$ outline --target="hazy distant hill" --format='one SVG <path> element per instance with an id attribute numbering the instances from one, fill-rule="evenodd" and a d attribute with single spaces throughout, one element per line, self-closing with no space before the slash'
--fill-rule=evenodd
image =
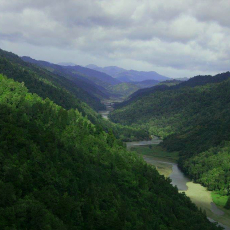
<path id="1" fill-rule="evenodd" d="M 118 67 L 114 66 L 104 67 L 105 68 L 92 64 L 88 65 L 85 67 L 92 69 L 102 72 L 103 72 L 112 76 L 115 77 L 119 74 L 126 71 L 125 69 Z"/>
<path id="2" fill-rule="evenodd" d="M 104 67 L 104 68 L 93 65 L 91 64 L 86 67 L 89 68 L 106 73 L 110 75 L 115 78 L 119 79 L 120 81 L 127 82 L 137 82 L 147 80 L 152 80 L 163 81 L 171 79 L 162 75 L 161 75 L 154 71 L 144 71 L 128 70 L 118 67 L 114 66 Z"/>
<path id="3" fill-rule="evenodd" d="M 77 65 L 71 62 L 60 62 L 62 63 L 58 63 L 57 65 L 66 66 L 73 66 Z"/>
<path id="4" fill-rule="evenodd" d="M 73 82 L 89 93 L 101 99 L 107 99 L 111 96 L 116 97 L 126 97 L 130 95 L 136 91 L 141 88 L 153 86 L 152 82 L 143 83 L 139 82 L 131 83 L 129 82 L 125 84 L 114 78 L 110 76 L 105 73 L 95 70 L 76 65 L 74 66 L 62 66 L 51 63 L 44 61 L 40 61 L 33 59 L 29 57 L 22 57 L 23 60 L 37 65 L 41 67 L 45 68 L 53 73 L 55 73 L 65 77 Z M 158 83 L 158 81 L 151 80 L 149 81 L 154 81 L 154 85 Z"/>
<path id="5" fill-rule="evenodd" d="M 24 82 L 24 83 L 31 93 L 35 93 L 44 98 L 48 97 L 58 104 L 68 109 L 71 108 L 77 108 L 81 111 L 84 111 L 84 105 L 79 101 L 81 100 L 89 105 L 96 110 L 100 110 L 104 108 L 104 105 L 101 103 L 99 98 L 91 94 L 86 91 L 81 87 L 75 84 L 71 81 L 62 76 L 53 73 L 42 68 L 36 66 L 24 61 L 18 56 L 14 54 L 0 49 L 0 73 L 1 73 L 19 82 Z"/>
<path id="6" fill-rule="evenodd" d="M 58 65 L 51 63 L 43 61 L 39 61 L 31 58 L 29 57 L 22 57 L 22 59 L 28 62 L 41 65 L 47 67 L 49 67 L 54 68 L 52 67 L 58 68 L 70 73 L 75 74 L 82 75 L 80 76 L 88 79 L 99 85 L 104 86 L 107 84 L 113 84 L 111 85 L 119 84 L 120 82 L 120 81 L 102 72 L 97 71 L 92 69 L 83 67 L 78 65 Z M 68 64 L 72 64 L 70 63 L 65 63 Z M 104 84 L 102 83 L 102 82 L 106 83 Z"/>
<path id="7" fill-rule="evenodd" d="M 110 75 L 107 74 L 103 72 L 88 68 L 87 68 L 77 65 L 73 66 L 65 66 L 65 68 L 69 68 L 67 69 L 73 72 L 81 73 L 90 77 L 95 78 L 96 78 L 101 81 L 108 83 L 112 85 L 115 85 L 121 83 L 118 79 L 116 79 Z"/>
<path id="8" fill-rule="evenodd" d="M 26 56 L 22 57 L 23 60 L 30 63 L 35 64 L 48 70 L 53 73 L 57 74 L 66 78 L 70 80 L 75 83 L 75 85 L 83 89 L 90 94 L 97 97 L 98 98 L 108 98 L 109 96 L 109 94 L 106 89 L 101 86 L 98 86 L 93 80 L 89 79 L 81 74 L 75 72 L 74 74 L 72 70 L 73 69 L 69 70 L 69 67 L 62 66 L 51 63 L 44 61 L 38 60 L 40 61 L 31 58 L 29 57 L 24 57 Z"/>

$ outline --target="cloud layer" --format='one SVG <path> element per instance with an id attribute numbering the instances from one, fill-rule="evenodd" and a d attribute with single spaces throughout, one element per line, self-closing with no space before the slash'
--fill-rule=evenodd
<path id="1" fill-rule="evenodd" d="M 0 0 L 0 46 L 23 55 L 29 55 L 33 57 L 53 61 L 70 61 L 85 65 L 91 63 L 102 65 L 119 65 L 126 68 L 156 70 L 163 74 L 176 77 L 189 76 L 200 73 L 214 73 L 230 70 L 230 0 L 189 0 L 185 1 L 177 0 L 84 0 L 41 0 L 37 1 L 29 0 Z"/>

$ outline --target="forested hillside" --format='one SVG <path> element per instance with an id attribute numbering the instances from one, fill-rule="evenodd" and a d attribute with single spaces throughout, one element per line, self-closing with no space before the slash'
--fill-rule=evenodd
<path id="1" fill-rule="evenodd" d="M 22 80 L 31 92 L 39 94 L 40 96 L 44 98 L 48 97 L 58 104 L 66 108 L 78 107 L 81 111 L 80 106 L 79 99 L 86 103 L 96 110 L 104 109 L 104 106 L 97 97 L 90 94 L 80 87 L 69 80 L 61 76 L 52 73 L 44 69 L 35 66 L 25 62 L 18 57 L 18 56 L 8 52 L 0 50 L 0 72 L 9 76 L 15 80 L 22 82 Z"/>
<path id="2" fill-rule="evenodd" d="M 15 80 L 23 83 L 28 88 L 29 92 L 37 94 L 44 99 L 47 98 L 51 99 L 52 101 L 66 109 L 77 108 L 83 115 L 88 117 L 89 120 L 98 126 L 102 129 L 108 132 L 112 130 L 116 137 L 121 139 L 125 141 L 148 139 L 149 135 L 148 131 L 137 128 L 134 128 L 117 124 L 114 124 L 101 118 L 101 116 L 95 112 L 92 108 L 97 110 L 104 109 L 104 105 L 100 101 L 99 99 L 89 94 L 85 91 L 80 88 L 71 81 L 60 75 L 55 74 L 42 68 L 37 67 L 29 63 L 27 63 L 22 60 L 16 55 L 12 53 L 0 50 L 0 73 L 5 74 L 11 78 Z M 84 97 L 84 101 L 88 102 L 88 105 L 81 101 L 82 97 Z M 89 89 L 91 90 L 89 83 Z"/>
<path id="3" fill-rule="evenodd" d="M 64 66 L 58 65 L 44 61 L 39 61 L 25 56 L 21 58 L 26 62 L 34 64 L 43 68 L 53 73 L 66 78 L 70 80 L 76 85 L 80 87 L 86 91 L 90 94 L 95 96 L 98 98 L 109 98 L 109 94 L 106 90 L 102 85 L 106 83 L 102 83 L 98 85 L 94 82 L 94 79 L 96 78 L 83 75 L 82 74 L 72 70 L 72 66 Z"/>
<path id="4" fill-rule="evenodd" d="M 23 60 L 27 62 L 32 63 L 39 66 L 44 68 L 51 72 L 62 76 L 70 80 L 82 88 L 89 93 L 101 99 L 107 99 L 111 97 L 125 98 L 135 92 L 139 89 L 143 87 L 138 84 L 128 83 L 123 83 L 116 79 L 102 72 L 97 71 L 92 69 L 79 66 L 75 65 L 76 66 L 62 66 L 47 62 L 43 61 L 38 61 L 29 57 L 22 57 Z"/>
<path id="5" fill-rule="evenodd" d="M 179 165 L 191 178 L 203 184 L 211 190 L 214 190 L 223 195 L 230 195 L 230 143 L 224 141 L 230 141 L 230 78 L 230 72 L 212 77 L 208 76 L 199 76 L 175 86 L 170 87 L 160 86 L 150 89 L 152 90 L 135 97 L 121 106 L 111 114 L 111 119 L 115 122 L 139 127 L 148 128 L 151 134 L 164 138 L 163 144 L 168 150 L 175 151 L 180 151 L 180 158 Z"/>
<path id="6" fill-rule="evenodd" d="M 127 151 L 116 139 L 111 132 L 107 133 L 93 124 L 77 110 L 73 109 L 67 110 L 57 105 L 48 98 L 44 100 L 36 94 L 29 93 L 23 82 L 19 83 L 0 75 L 0 161 L 1 165 L 0 172 L 0 189 L 1 193 L 0 206 L 0 228 L 21 230 L 28 229 L 34 229 L 38 230 L 49 229 L 71 230 L 104 229 L 133 229 L 159 230 L 165 229 L 185 230 L 212 230 L 219 229 L 209 222 L 204 214 L 183 194 L 179 194 L 176 188 L 171 186 L 169 180 L 159 175 L 155 168 L 147 164 L 135 154 Z"/>

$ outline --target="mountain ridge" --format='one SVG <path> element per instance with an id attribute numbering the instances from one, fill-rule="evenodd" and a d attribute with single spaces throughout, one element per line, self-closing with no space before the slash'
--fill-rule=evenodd
<path id="1" fill-rule="evenodd" d="M 99 71 L 104 72 L 120 80 L 125 79 L 131 81 L 129 82 L 136 81 L 153 80 L 162 81 L 172 79 L 161 75 L 154 71 L 145 71 L 127 70 L 116 66 L 100 67 L 99 67 L 95 65 L 91 64 L 86 66 L 88 66 L 88 67 Z"/>

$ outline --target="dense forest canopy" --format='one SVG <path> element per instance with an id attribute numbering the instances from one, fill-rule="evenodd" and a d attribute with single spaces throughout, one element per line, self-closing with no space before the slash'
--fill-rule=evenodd
<path id="1" fill-rule="evenodd" d="M 57 103 L 66 108 L 70 108 L 77 107 L 77 105 L 80 110 L 80 103 L 79 99 L 84 102 L 90 105 L 93 109 L 98 110 L 103 109 L 104 105 L 100 101 L 98 98 L 90 94 L 83 89 L 78 85 L 63 77 L 59 75 L 51 73 L 51 72 L 46 70 L 27 63 L 22 60 L 18 56 L 2 50 L 0 50 L 0 72 L 9 76 L 15 80 L 22 82 L 24 82 L 31 92 L 37 93 L 44 98 L 48 97 Z"/>
<path id="2" fill-rule="evenodd" d="M 0 165 L 0 189 L 1 193 L 0 210 L 0 229 L 85 229 L 152 229 L 156 230 L 169 229 L 182 230 L 186 229 L 203 230 L 219 229 L 210 223 L 202 212 L 183 194 L 179 194 L 177 188 L 170 185 L 170 180 L 159 175 L 155 168 L 147 164 L 135 154 L 126 150 L 111 132 L 107 133 L 93 124 L 76 109 L 67 110 L 57 105 L 48 98 L 44 100 L 36 94 L 29 93 L 23 82 L 19 83 L 0 75 Z"/>

